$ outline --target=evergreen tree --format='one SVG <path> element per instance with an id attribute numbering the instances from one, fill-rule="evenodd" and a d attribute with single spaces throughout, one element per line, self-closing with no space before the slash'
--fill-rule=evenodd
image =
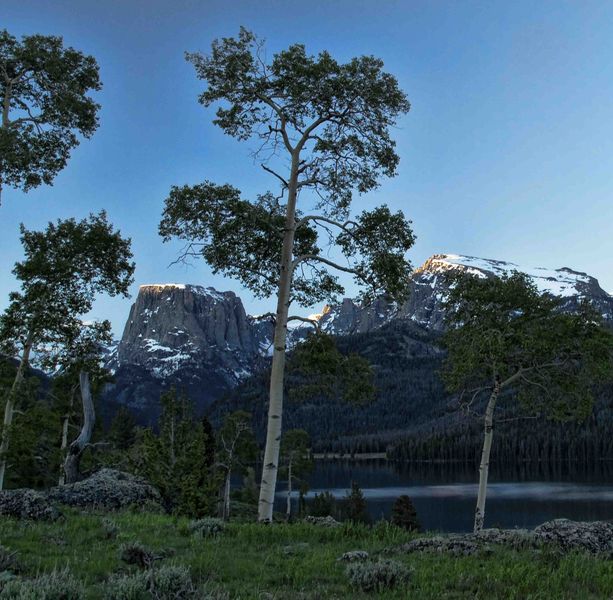
<path id="1" fill-rule="evenodd" d="M 325 491 L 319 494 L 315 494 L 311 503 L 310 502 L 309 511 L 310 515 L 317 517 L 324 517 L 328 516 L 337 517 L 337 505 L 335 497 L 328 491 Z"/>
<path id="2" fill-rule="evenodd" d="M 259 504 L 259 521 L 271 522 L 277 477 L 282 423 L 286 341 L 290 305 L 296 303 L 305 306 L 334 299 L 344 291 L 334 272 L 349 273 L 365 290 L 365 302 L 383 292 L 400 301 L 406 294 L 410 267 L 404 256 L 415 240 L 410 225 L 401 212 L 394 214 L 384 205 L 352 217 L 349 213 L 354 190 L 364 193 L 376 188 L 381 177 L 395 175 L 399 160 L 389 131 L 410 106 L 394 77 L 383 71 L 383 62 L 369 55 L 341 64 L 325 51 L 315 57 L 307 55 L 303 45 L 295 44 L 275 55 L 269 64 L 264 60 L 261 41 L 242 27 L 238 37 L 214 41 L 210 55 L 190 54 L 186 55 L 207 87 L 199 99 L 205 107 L 220 102 L 214 123 L 229 135 L 241 140 L 256 139 L 260 148 L 256 155 L 265 171 L 271 174 L 280 188 L 279 195 L 267 191 L 252 201 L 243 199 L 239 190 L 229 185 L 217 185 L 208 181 L 195 186 L 173 187 L 167 200 L 159 231 L 166 241 L 176 237 L 188 243 L 184 257 L 201 254 L 214 270 L 237 278 L 258 297 L 276 296 L 272 366 L 269 393 L 269 416 Z M 340 259 L 335 260 L 321 246 L 335 247 Z"/>
<path id="3" fill-rule="evenodd" d="M 400 495 L 393 504 L 391 515 L 391 522 L 395 525 L 411 531 L 420 531 L 421 528 L 417 517 L 417 513 L 409 495 Z"/>
<path id="4" fill-rule="evenodd" d="M 345 519 L 355 522 L 367 523 L 371 520 L 367 510 L 367 504 L 362 491 L 357 482 L 352 481 L 351 486 L 351 491 L 346 496 L 343 501 L 343 514 Z"/>
<path id="5" fill-rule="evenodd" d="M 218 482 L 214 472 L 207 463 L 207 445 L 212 442 L 206 438 L 203 428 L 197 426 L 193 416 L 192 405 L 185 394 L 179 395 L 173 387 L 160 398 L 162 410 L 158 424 L 159 430 L 156 434 L 150 427 L 142 431 L 132 454 L 132 468 L 158 488 L 169 508 L 176 513 L 197 517 L 215 514 L 215 499 Z"/>

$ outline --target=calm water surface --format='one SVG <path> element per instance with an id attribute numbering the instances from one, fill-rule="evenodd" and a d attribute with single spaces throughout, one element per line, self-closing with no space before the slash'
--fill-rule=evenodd
<path id="1" fill-rule="evenodd" d="M 316 460 L 314 471 L 309 478 L 310 490 L 306 500 L 326 490 L 339 499 L 344 498 L 353 480 L 361 487 L 368 504 L 368 509 L 373 519 L 388 518 L 394 501 L 399 495 L 406 494 L 412 498 L 422 525 L 426 530 L 455 531 L 471 531 L 477 492 L 477 467 L 459 463 L 394 463 L 383 460 L 354 461 L 340 460 Z M 544 465 L 536 463 L 510 468 L 491 467 L 486 510 L 486 526 L 517 527 L 533 527 L 552 518 L 568 518 L 578 520 L 613 520 L 613 463 L 599 463 L 591 467 L 564 464 Z M 284 493 L 280 491 L 277 500 L 276 510 L 284 510 Z"/>

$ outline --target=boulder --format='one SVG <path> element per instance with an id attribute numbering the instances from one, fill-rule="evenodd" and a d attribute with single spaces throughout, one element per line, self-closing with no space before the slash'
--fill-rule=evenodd
<path id="1" fill-rule="evenodd" d="M 557 545 L 564 552 L 580 549 L 596 554 L 605 554 L 613 559 L 613 522 L 598 521 L 594 522 L 578 522 L 565 519 L 557 519 L 542 524 L 535 529 L 535 535 L 540 540 Z"/>
<path id="2" fill-rule="evenodd" d="M 455 556 L 467 556 L 482 552 L 489 552 L 492 545 L 502 545 L 516 549 L 537 548 L 545 544 L 554 544 L 562 553 L 574 550 L 583 550 L 613 558 L 613 522 L 577 522 L 566 519 L 558 519 L 540 525 L 533 531 L 523 530 L 485 529 L 478 533 L 454 534 L 415 539 L 399 547 L 387 549 L 383 552 L 402 552 L 407 553 L 424 551 L 446 553 Z"/>
<path id="3" fill-rule="evenodd" d="M 42 520 L 56 520 L 62 515 L 55 506 L 50 502 L 45 493 L 29 489 L 18 489 L 16 490 L 10 490 L 0 491 L 0 515 L 7 516 L 19 519 Z"/>
<path id="4" fill-rule="evenodd" d="M 141 477 L 112 469 L 103 468 L 86 479 L 75 483 L 55 487 L 47 492 L 47 496 L 51 501 L 70 506 L 100 508 L 110 510 L 115 510 L 132 505 L 141 506 L 151 505 L 160 508 L 162 504 L 162 499 L 158 490 Z"/>
<path id="5" fill-rule="evenodd" d="M 478 540 L 473 540 L 467 535 L 452 535 L 448 536 L 436 536 L 429 538 L 419 538 L 402 545 L 398 550 L 403 553 L 422 552 L 429 552 L 446 553 L 455 556 L 467 556 L 475 554 L 480 550 L 482 546 Z"/>

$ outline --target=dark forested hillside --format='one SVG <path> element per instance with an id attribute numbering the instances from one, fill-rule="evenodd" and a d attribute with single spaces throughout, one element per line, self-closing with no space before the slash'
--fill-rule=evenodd
<path id="1" fill-rule="evenodd" d="M 369 360 L 375 371 L 376 399 L 366 406 L 352 406 L 338 400 L 323 397 L 295 400 L 289 388 L 287 407 L 284 417 L 284 429 L 300 427 L 309 431 L 315 452 L 327 451 L 347 453 L 372 452 L 387 452 L 390 457 L 403 460 L 477 460 L 482 446 L 482 424 L 455 411 L 453 399 L 445 390 L 439 374 L 444 355 L 437 343 L 439 336 L 407 320 L 397 319 L 376 331 L 337 338 L 337 345 L 343 353 L 358 353 Z M 600 459 L 613 459 L 613 388 L 608 388 L 601 393 L 593 414 L 586 423 L 554 423 L 539 419 L 522 419 L 511 399 L 502 405 L 504 416 L 498 426 L 493 455 L 495 461 L 510 462 L 520 460 L 567 460 L 590 461 Z M 268 371 L 261 371 L 216 402 L 211 409 L 211 419 L 219 423 L 223 415 L 232 410 L 245 409 L 253 413 L 257 437 L 263 439 L 265 432 Z"/>

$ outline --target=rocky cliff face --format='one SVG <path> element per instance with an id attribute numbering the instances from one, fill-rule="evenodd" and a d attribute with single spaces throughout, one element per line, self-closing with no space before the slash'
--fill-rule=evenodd
<path id="1" fill-rule="evenodd" d="M 443 301 L 448 291 L 447 273 L 468 273 L 481 277 L 494 277 L 516 270 L 528 274 L 541 292 L 547 292 L 563 299 L 563 310 L 574 310 L 583 299 L 589 300 L 603 316 L 605 320 L 613 323 L 613 297 L 602 289 L 596 279 L 586 274 L 565 268 L 555 270 L 524 267 L 508 262 L 449 254 L 431 256 L 413 275 L 409 295 L 405 305 L 399 306 L 380 300 L 369 307 L 361 307 L 348 298 L 335 307 L 326 307 L 320 321 L 323 330 L 337 335 L 366 332 L 378 328 L 394 319 L 409 319 L 429 330 L 442 331 L 444 327 Z"/>
<path id="2" fill-rule="evenodd" d="M 163 284 L 142 286 L 132 308 L 121 340 L 111 357 L 109 365 L 115 372 L 117 381 L 106 390 L 109 401 L 130 405 L 136 410 L 155 418 L 159 393 L 171 385 L 186 389 L 199 408 L 206 406 L 263 366 L 270 353 L 272 336 L 272 322 L 248 316 L 240 299 L 233 292 L 222 292 L 196 285 Z M 362 334 L 374 331 L 393 321 L 408 322 L 425 333 L 439 333 L 444 328 L 444 312 L 442 306 L 448 287 L 445 276 L 448 272 L 467 272 L 482 277 L 491 277 L 515 270 L 527 272 L 540 290 L 562 297 L 564 309 L 573 310 L 583 298 L 590 300 L 609 322 L 613 324 L 613 297 L 605 292 L 594 278 L 567 268 L 552 270 L 539 268 L 529 269 L 510 263 L 449 254 L 433 255 L 414 274 L 408 299 L 402 306 L 379 299 L 367 308 L 345 298 L 339 305 L 325 307 L 319 318 L 322 329 L 334 335 Z M 290 343 L 304 337 L 310 326 L 301 325 L 290 331 Z"/>
<path id="3" fill-rule="evenodd" d="M 267 330 L 255 326 L 252 319 L 246 314 L 241 300 L 232 292 L 218 292 L 213 289 L 194 285 L 165 284 L 141 286 L 136 301 L 131 309 L 116 356 L 117 366 L 128 364 L 141 366 L 157 377 L 168 377 L 185 368 L 214 368 L 230 386 L 250 373 L 254 363 L 266 347 Z"/>

